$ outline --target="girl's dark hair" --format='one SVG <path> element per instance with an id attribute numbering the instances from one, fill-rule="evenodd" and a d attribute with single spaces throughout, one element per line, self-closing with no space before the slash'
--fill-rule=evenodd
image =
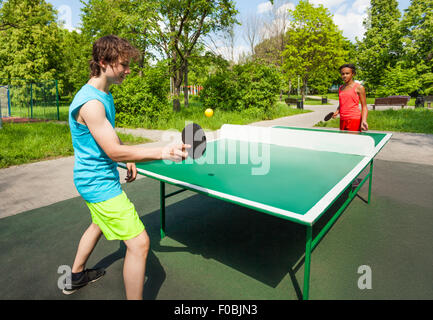
<path id="1" fill-rule="evenodd" d="M 134 47 L 126 40 L 117 36 L 113 35 L 109 35 L 100 38 L 96 40 L 93 46 L 92 58 L 89 63 L 90 69 L 90 77 L 98 77 L 101 73 L 101 68 L 99 62 L 103 61 L 107 63 L 112 66 L 118 64 L 119 58 L 123 59 L 128 60 L 132 59 L 136 61 L 140 56 L 140 52 Z"/>
<path id="2" fill-rule="evenodd" d="M 341 66 L 340 65 L 339 71 L 341 74 L 341 70 L 344 68 L 349 68 L 351 69 L 353 74 L 355 75 L 356 73 L 356 68 L 354 64 L 345 64 Z"/>

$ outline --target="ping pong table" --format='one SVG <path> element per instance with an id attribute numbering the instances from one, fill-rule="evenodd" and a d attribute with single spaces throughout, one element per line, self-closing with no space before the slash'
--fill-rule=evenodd
<path id="1" fill-rule="evenodd" d="M 161 239 L 166 235 L 165 220 L 165 200 L 183 191 L 188 190 L 233 203 L 306 226 L 306 237 L 304 263 L 303 299 L 309 299 L 309 291 L 311 256 L 313 250 L 349 204 L 368 179 L 368 202 L 370 204 L 373 169 L 373 159 L 392 136 L 388 133 L 362 133 L 327 130 L 284 127 L 265 127 L 234 125 L 222 125 L 217 139 L 208 141 L 206 151 L 202 157 L 194 160 L 189 158 L 177 163 L 165 160 L 136 163 L 138 173 L 160 181 L 160 224 Z M 319 219 L 336 201 L 348 189 L 348 197 L 313 239 L 313 226 Z M 352 188 L 352 182 L 369 166 L 368 172 L 356 188 Z M 179 190 L 166 195 L 165 183 L 177 186 Z M 119 167 L 126 168 L 125 164 L 119 162 Z"/>

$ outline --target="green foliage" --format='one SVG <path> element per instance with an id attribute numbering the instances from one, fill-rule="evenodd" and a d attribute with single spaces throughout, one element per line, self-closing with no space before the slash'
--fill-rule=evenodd
<path id="1" fill-rule="evenodd" d="M 141 66 L 144 66 L 144 61 L 153 56 L 150 52 L 150 47 L 156 45 L 157 29 L 159 29 L 157 8 L 159 7 L 159 1 L 153 0 L 97 0 L 81 1 L 84 5 L 82 19 L 82 31 L 85 36 L 91 40 L 107 35 L 114 34 L 127 39 L 142 52 L 142 57 Z"/>
<path id="2" fill-rule="evenodd" d="M 404 59 L 413 63 L 418 63 L 422 62 L 432 67 L 433 63 L 433 47 L 431 39 L 433 32 L 433 0 L 412 0 L 410 5 L 406 11 L 401 22 L 401 28 L 402 40 L 404 44 Z"/>
<path id="3" fill-rule="evenodd" d="M 215 74 L 210 76 L 203 85 L 204 87 L 200 94 L 200 98 L 206 108 L 218 109 L 227 110 L 233 110 L 237 108 L 237 104 L 241 97 L 238 94 L 238 89 L 237 91 L 238 84 L 236 80 L 234 71 L 227 70 L 219 71 Z"/>
<path id="4" fill-rule="evenodd" d="M 3 2 L 0 10 L 1 24 L 4 28 L 0 28 L 0 78 L 41 79 L 61 79 L 65 72 L 62 61 L 62 53 L 60 29 L 56 23 L 56 14 L 52 6 L 44 1 L 28 0 L 11 0 Z M 62 90 L 62 82 L 60 82 L 60 90 Z"/>
<path id="5" fill-rule="evenodd" d="M 433 32 L 433 0 L 412 0 L 411 4 L 406 11 L 401 22 L 401 30 L 403 47 L 402 60 L 406 68 L 410 70 L 416 68 L 420 83 L 419 92 L 426 95 L 433 95 L 433 45 L 431 39 Z"/>
<path id="6" fill-rule="evenodd" d="M 62 29 L 62 54 L 64 67 L 62 68 L 66 71 L 59 76 L 63 82 L 62 96 L 73 96 L 89 78 L 89 72 L 88 61 L 91 59 L 92 47 L 89 43 L 89 40 L 82 34 L 75 31 L 71 32 L 65 29 Z"/>
<path id="7" fill-rule="evenodd" d="M 204 55 L 200 55 L 192 56 L 189 61 L 189 74 L 188 72 L 189 83 L 195 85 L 202 85 L 208 79 L 209 75 L 217 73 L 219 71 L 227 69 L 229 67 L 229 63 L 221 57 L 214 54 L 210 52 L 206 52 Z"/>
<path id="8" fill-rule="evenodd" d="M 398 0 L 373 0 L 368 12 L 368 18 L 363 22 L 366 29 L 365 37 L 362 42 L 358 41 L 357 45 L 358 53 L 357 60 L 367 90 L 373 93 L 376 88 L 380 85 L 381 74 L 388 68 L 393 68 L 399 59 L 401 48 L 399 21 L 401 15 L 398 6 Z"/>
<path id="9" fill-rule="evenodd" d="M 281 77 L 279 72 L 276 67 L 262 64 L 258 62 L 249 62 L 245 64 L 233 66 L 233 70 L 225 70 L 210 76 L 204 85 L 204 89 L 200 96 L 205 107 L 227 110 L 242 110 L 251 109 L 247 112 L 268 114 L 276 102 L 276 93 L 278 93 L 281 86 Z"/>
<path id="10" fill-rule="evenodd" d="M 127 77 L 121 85 L 112 87 L 111 89 L 116 107 L 116 120 L 119 125 L 132 126 L 144 121 L 154 121 L 168 118 L 170 111 L 169 103 L 167 96 L 169 89 L 169 82 L 164 69 L 161 66 L 153 67 L 148 66 L 144 71 L 142 76 L 136 75 Z"/>
<path id="11" fill-rule="evenodd" d="M 377 88 L 376 92 L 376 96 L 383 97 L 395 95 L 412 95 L 420 89 L 421 82 L 417 72 L 416 68 L 407 69 L 402 66 L 402 63 L 398 63 L 396 67 L 392 68 L 389 68 L 385 71 L 381 80 L 382 85 Z"/>
<path id="12" fill-rule="evenodd" d="M 421 94 L 433 94 L 433 49 L 431 38 L 433 31 L 433 0 L 412 0 L 402 19 L 398 7 L 397 0 L 376 0 L 371 2 L 368 19 L 364 23 L 367 29 L 366 35 L 362 42 L 358 40 L 357 47 L 358 53 L 357 58 L 360 69 L 359 76 L 366 81 L 365 85 L 370 94 L 384 95 L 393 94 L 410 94 L 414 96 Z"/>

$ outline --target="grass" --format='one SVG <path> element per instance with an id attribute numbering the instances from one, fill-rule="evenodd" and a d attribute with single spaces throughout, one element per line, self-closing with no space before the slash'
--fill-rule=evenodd
<path id="1" fill-rule="evenodd" d="M 3 123 L 3 127 L 0 131 L 0 168 L 5 168 L 10 166 L 50 159 L 73 155 L 73 150 L 69 126 L 67 125 L 50 122 L 41 122 L 39 123 Z M 118 133 L 121 140 L 126 144 L 136 144 L 148 142 L 148 139 L 133 136 L 129 134 Z"/>
<path id="2" fill-rule="evenodd" d="M 192 122 L 197 123 L 205 129 L 214 130 L 220 129 L 223 124 L 236 124 L 243 125 L 264 120 L 268 120 L 299 114 L 312 111 L 306 110 L 296 109 L 296 107 L 290 107 L 284 102 L 278 101 L 272 111 L 266 115 L 259 111 L 255 110 L 246 110 L 241 112 L 237 111 L 227 111 L 216 109 L 212 117 L 207 118 L 204 114 L 205 108 L 199 100 L 195 97 L 191 97 L 188 108 L 184 108 L 183 103 L 183 99 L 181 99 L 181 110 L 176 113 L 171 113 L 169 118 L 158 121 L 150 121 L 144 117 L 141 119 L 137 120 L 137 122 L 125 127 L 134 128 L 144 128 L 161 130 L 174 129 L 181 132 L 187 122 Z"/>
<path id="3" fill-rule="evenodd" d="M 424 108 L 418 108 L 416 109 L 402 109 L 396 110 L 390 109 L 382 111 L 376 111 L 370 110 L 368 114 L 368 120 L 369 130 L 386 131 L 405 132 L 418 133 L 433 134 L 433 110 Z M 333 119 L 327 122 L 320 121 L 315 127 L 324 127 L 339 128 L 339 119 Z"/>

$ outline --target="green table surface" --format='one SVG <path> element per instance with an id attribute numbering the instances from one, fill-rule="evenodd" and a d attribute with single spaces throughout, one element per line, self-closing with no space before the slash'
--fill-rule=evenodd
<path id="1" fill-rule="evenodd" d="M 262 153 L 262 163 L 249 161 L 245 164 L 241 163 L 242 151 L 246 151 L 245 144 L 241 145 L 240 141 L 222 139 L 208 142 L 206 152 L 203 159 L 183 161 L 178 163 L 163 161 L 154 161 L 136 164 L 139 172 L 165 182 L 188 184 L 188 188 L 194 190 L 198 187 L 201 193 L 208 194 L 206 190 L 211 190 L 222 194 L 218 199 L 232 196 L 242 199 L 292 212 L 301 216 L 308 212 L 314 205 L 363 160 L 363 156 L 279 146 L 270 144 L 265 146 L 261 143 L 246 142 L 249 150 L 257 150 Z M 266 174 L 254 175 L 251 170 L 261 168 L 270 168 Z M 236 144 L 236 148 L 228 147 Z"/>

